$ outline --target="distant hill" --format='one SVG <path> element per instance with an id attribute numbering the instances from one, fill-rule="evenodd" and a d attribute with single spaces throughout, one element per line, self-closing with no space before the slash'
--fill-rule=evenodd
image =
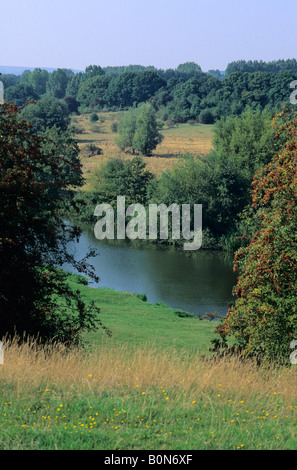
<path id="1" fill-rule="evenodd" d="M 0 73 L 4 74 L 8 74 L 21 75 L 25 70 L 29 70 L 32 71 L 36 68 L 40 68 L 46 70 L 50 73 L 58 69 L 56 68 L 36 67 L 28 67 L 8 66 L 1 66 L 0 64 Z M 78 70 L 70 69 L 75 73 L 81 72 Z"/>

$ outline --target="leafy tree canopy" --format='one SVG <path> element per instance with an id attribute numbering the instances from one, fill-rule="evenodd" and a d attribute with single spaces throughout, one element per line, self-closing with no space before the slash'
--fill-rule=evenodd
<path id="1" fill-rule="evenodd" d="M 124 151 L 130 150 L 133 152 L 138 151 L 144 155 L 150 156 L 152 152 L 162 140 L 163 136 L 160 134 L 156 118 L 156 114 L 153 108 L 150 104 L 144 104 L 135 110 L 133 109 L 128 112 L 119 124 L 118 129 L 118 136 L 115 141 L 118 146 Z"/>
<path id="2" fill-rule="evenodd" d="M 78 293 L 70 288 L 65 275 L 60 268 L 64 263 L 70 263 L 80 272 L 95 278 L 92 268 L 87 265 L 87 259 L 77 260 L 68 252 L 67 244 L 79 236 L 79 230 L 64 223 L 61 219 L 61 211 L 65 210 L 73 201 L 71 188 L 80 187 L 83 181 L 81 167 L 78 157 L 78 148 L 68 135 L 59 132 L 55 129 L 49 130 L 43 135 L 34 134 L 30 123 L 21 117 L 15 105 L 5 104 L 0 107 L 0 196 L 1 200 L 0 219 L 0 335 L 11 334 L 40 336 L 42 340 L 53 339 L 72 342 L 79 339 L 80 333 L 86 329 L 93 329 L 99 326 L 98 308 L 92 305 L 86 306 Z"/>
<path id="3" fill-rule="evenodd" d="M 297 339 L 297 308 L 296 304 L 297 286 L 297 254 L 296 249 L 297 215 L 297 114 L 284 110 L 275 117 L 276 139 L 286 140 L 270 163 L 257 171 L 252 184 L 252 207 L 258 228 L 252 235 L 249 244 L 236 252 L 234 268 L 239 274 L 238 281 L 234 291 L 235 303 L 217 330 L 225 342 L 231 337 L 244 356 L 257 356 L 261 361 L 289 363 L 291 341 Z"/>
<path id="4" fill-rule="evenodd" d="M 22 116 L 26 119 L 31 122 L 32 125 L 35 132 L 41 132 L 48 128 L 53 128 L 51 127 L 56 126 L 62 130 L 66 130 L 70 121 L 69 116 L 69 109 L 64 101 L 51 97 L 45 96 L 38 101 L 31 103 L 24 107 L 22 111 Z"/>

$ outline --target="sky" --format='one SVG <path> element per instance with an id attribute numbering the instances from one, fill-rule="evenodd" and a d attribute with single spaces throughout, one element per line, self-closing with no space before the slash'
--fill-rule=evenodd
<path id="1" fill-rule="evenodd" d="M 111 66 L 137 64 L 165 69 L 174 68 L 185 62 L 194 62 L 200 65 L 203 71 L 214 69 L 224 70 L 232 60 L 272 60 L 296 58 L 297 30 L 297 0 L 10 0 L 2 3 L 1 7 L 0 42 L 0 65 L 7 66 L 65 68 L 84 70 L 89 65 Z"/>

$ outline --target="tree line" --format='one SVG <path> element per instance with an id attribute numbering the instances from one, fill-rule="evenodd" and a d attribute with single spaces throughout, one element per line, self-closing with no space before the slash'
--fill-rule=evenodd
<path id="1" fill-rule="evenodd" d="M 203 72 L 198 64 L 191 62 L 181 64 L 175 69 L 160 70 L 153 67 L 135 66 L 103 68 L 97 65 L 90 65 L 82 72 L 75 73 L 67 69 L 60 69 L 50 72 L 40 69 L 24 72 L 21 76 L 3 75 L 2 79 L 5 89 L 5 101 L 12 101 L 18 106 L 23 106 L 30 100 L 38 101 L 47 99 L 48 106 L 62 107 L 64 114 L 93 112 L 94 111 L 127 109 L 149 101 L 153 105 L 159 119 L 165 121 L 180 122 L 197 121 L 203 123 L 211 123 L 230 115 L 239 115 L 249 107 L 262 110 L 267 108 L 276 111 L 281 105 L 289 103 L 290 91 L 290 83 L 297 78 L 296 59 L 271 62 L 239 61 L 228 64 L 225 75 L 217 70 Z"/>
<path id="2" fill-rule="evenodd" d="M 251 60 L 247 61 L 243 60 L 233 61 L 229 63 L 225 71 L 226 77 L 232 73 L 237 72 L 266 72 L 277 73 L 285 70 L 289 70 L 297 74 L 297 59 L 289 59 L 285 60 L 283 59 L 281 60 L 270 61 L 266 62 L 261 60 L 259 61 L 255 60 L 253 61 Z"/>

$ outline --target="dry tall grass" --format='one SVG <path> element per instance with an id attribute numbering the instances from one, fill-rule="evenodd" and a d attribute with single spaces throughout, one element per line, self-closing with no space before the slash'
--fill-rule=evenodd
<path id="1" fill-rule="evenodd" d="M 4 364 L 0 366 L 0 382 L 14 389 L 17 394 L 23 394 L 39 388 L 45 390 L 63 389 L 64 393 L 69 393 L 73 390 L 83 393 L 87 390 L 95 393 L 122 388 L 129 390 L 137 388 L 148 389 L 153 386 L 171 388 L 179 387 L 181 391 L 194 396 L 219 387 L 229 393 L 240 391 L 252 396 L 256 393 L 267 395 L 276 394 L 288 399 L 295 397 L 297 372 L 295 367 L 268 370 L 259 368 L 252 362 L 242 363 L 237 358 L 208 361 L 198 355 L 188 356 L 186 351 L 183 353 L 170 349 L 165 353 L 152 344 L 145 344 L 141 347 L 118 346 L 102 344 L 94 351 L 87 352 L 81 349 L 67 350 L 64 346 L 57 344 L 42 346 L 35 340 L 29 339 L 21 344 L 15 340 L 4 340 Z"/>
<path id="2" fill-rule="evenodd" d="M 89 189 L 89 176 L 102 162 L 104 163 L 110 158 L 117 157 L 121 157 L 125 159 L 130 159 L 134 156 L 122 152 L 115 144 L 116 133 L 112 132 L 111 128 L 111 124 L 118 121 L 122 118 L 123 112 L 104 112 L 98 113 L 99 121 L 94 124 L 89 122 L 89 115 L 75 116 L 73 123 L 75 127 L 80 132 L 75 135 L 80 149 L 80 156 L 83 167 L 83 173 L 86 180 L 85 189 Z M 164 136 L 164 140 L 156 149 L 151 157 L 143 157 L 148 169 L 157 175 L 171 168 L 181 155 L 188 153 L 201 156 L 206 155 L 212 150 L 213 126 L 209 125 L 199 125 L 181 124 L 175 127 L 165 128 L 161 132 Z M 102 155 L 91 155 L 89 148 L 90 143 L 102 149 Z"/>

